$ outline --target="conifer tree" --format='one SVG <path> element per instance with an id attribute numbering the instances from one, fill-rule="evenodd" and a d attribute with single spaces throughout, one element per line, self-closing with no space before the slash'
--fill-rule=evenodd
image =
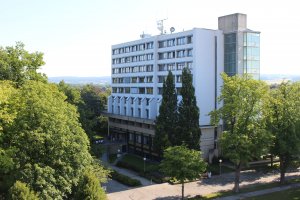
<path id="1" fill-rule="evenodd" d="M 162 100 L 161 107 L 160 105 L 159 112 L 159 116 L 157 117 L 154 141 L 154 147 L 161 157 L 163 150 L 172 145 L 173 145 L 175 138 L 175 132 L 177 121 L 177 96 L 175 88 L 174 80 L 173 75 L 171 71 L 169 71 L 169 73 L 163 85 Z"/>
<path id="2" fill-rule="evenodd" d="M 182 85 L 181 92 L 182 100 L 179 105 L 178 112 L 178 126 L 176 134 L 176 140 L 174 145 L 180 145 L 184 143 L 190 148 L 199 150 L 200 139 L 201 131 L 199 125 L 199 109 L 197 105 L 195 94 L 195 90 L 192 83 L 192 74 L 188 68 L 184 68 L 182 72 Z"/>

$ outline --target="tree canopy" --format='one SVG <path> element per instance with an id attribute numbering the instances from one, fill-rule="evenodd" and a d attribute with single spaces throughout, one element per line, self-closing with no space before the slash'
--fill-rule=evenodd
<path id="1" fill-rule="evenodd" d="M 187 180 L 193 180 L 199 178 L 202 172 L 203 173 L 204 172 L 206 168 L 206 164 L 202 159 L 200 151 L 192 150 L 189 149 L 185 146 L 175 146 L 167 148 L 164 152 L 164 158 L 161 163 L 160 166 L 161 171 L 166 175 L 171 177 L 179 181 L 182 185 L 182 200 L 184 197 L 184 182 Z"/>
<path id="2" fill-rule="evenodd" d="M 254 158 L 259 156 L 266 151 L 270 140 L 269 135 L 265 129 L 266 127 L 266 108 L 265 101 L 267 97 L 268 87 L 265 83 L 251 78 L 246 75 L 240 76 L 238 75 L 229 77 L 225 74 L 221 74 L 224 82 L 219 100 L 219 102 L 225 104 L 217 110 L 210 113 L 212 122 L 212 124 L 219 125 L 219 121 L 222 119 L 225 127 L 222 135 L 220 139 L 221 149 L 222 153 L 234 163 L 236 171 L 235 176 L 235 191 L 239 192 L 239 179 L 241 167 L 245 165 Z"/>
<path id="3" fill-rule="evenodd" d="M 159 114 L 156 120 L 156 125 L 154 141 L 154 147 L 159 154 L 162 155 L 164 149 L 173 144 L 176 139 L 176 128 L 178 120 L 177 117 L 178 116 L 177 111 L 177 96 L 172 72 L 170 70 L 167 77 L 167 78 L 163 85 L 162 97 L 162 101 L 161 105 L 159 109 Z"/>
<path id="4" fill-rule="evenodd" d="M 17 42 L 15 46 L 9 46 L 4 48 L 0 46 L 0 80 L 10 80 L 14 82 L 19 86 L 23 84 L 27 80 L 37 80 L 45 82 L 47 81 L 46 75 L 37 72 L 41 66 L 45 64 L 43 60 L 43 53 L 39 52 L 30 53 L 24 49 L 25 45 L 21 42 Z"/>
<path id="5" fill-rule="evenodd" d="M 182 99 L 179 105 L 178 110 L 178 123 L 175 144 L 176 145 L 186 144 L 189 148 L 194 149 L 199 149 L 200 143 L 201 130 L 199 126 L 199 109 L 197 105 L 195 94 L 195 90 L 193 84 L 192 76 L 191 72 L 188 68 L 184 68 L 182 72 L 182 84 L 181 93 Z"/>
<path id="6" fill-rule="evenodd" d="M 89 152 L 89 141 L 87 136 L 78 121 L 78 115 L 75 106 L 65 102 L 65 96 L 59 92 L 55 84 L 47 84 L 36 81 L 26 81 L 16 92 L 12 101 L 7 102 L 12 110 L 16 111 L 10 116 L 11 122 L 3 127 L 1 149 L 5 152 L 10 152 L 11 156 L 10 159 L 13 163 L 13 168 L 7 171 L 2 171 L 2 176 L 8 187 L 17 180 L 19 180 L 27 184 L 42 198 L 51 198 L 62 199 L 67 197 L 72 194 L 73 187 L 77 185 L 84 169 L 92 165 L 93 160 Z M 9 84 L 1 82 L 0 87 Z"/>
<path id="7" fill-rule="evenodd" d="M 300 152 L 300 91 L 300 83 L 282 82 L 278 88 L 272 89 L 270 93 L 270 97 L 268 103 L 269 110 L 268 115 L 268 128 L 273 136 L 273 144 L 271 149 L 271 153 L 280 157 L 280 169 L 281 173 L 280 182 L 283 183 L 285 182 L 285 174 L 286 170 L 290 163 L 293 157 L 299 156 Z"/>

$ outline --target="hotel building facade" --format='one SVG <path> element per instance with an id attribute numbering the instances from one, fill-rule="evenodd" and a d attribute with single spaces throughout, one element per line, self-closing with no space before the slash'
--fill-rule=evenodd
<path id="1" fill-rule="evenodd" d="M 223 126 L 215 127 L 210 124 L 209 112 L 222 106 L 217 103 L 217 98 L 220 94 L 222 83 L 220 76 L 222 72 L 232 75 L 246 73 L 252 74 L 254 78 L 259 78 L 259 43 L 260 33 L 247 29 L 246 21 L 246 15 L 237 13 L 235 14 L 219 17 L 219 30 L 213 30 L 198 28 L 181 32 L 144 37 L 138 40 L 115 45 L 112 46 L 112 94 L 108 97 L 107 115 L 109 119 L 109 139 L 123 141 L 124 146 L 123 151 L 129 151 L 140 155 L 154 158 L 157 156 L 153 150 L 153 140 L 155 133 L 155 122 L 156 118 L 159 114 L 159 108 L 161 104 L 163 83 L 167 76 L 169 70 L 173 72 L 176 89 L 178 93 L 178 103 L 181 100 L 180 91 L 182 85 L 181 80 L 182 68 L 187 67 L 191 70 L 193 77 L 193 84 L 195 88 L 195 94 L 200 112 L 200 118 L 199 123 L 202 133 L 200 141 L 200 147 L 204 157 L 214 156 L 218 154 L 218 147 L 217 140 Z"/>

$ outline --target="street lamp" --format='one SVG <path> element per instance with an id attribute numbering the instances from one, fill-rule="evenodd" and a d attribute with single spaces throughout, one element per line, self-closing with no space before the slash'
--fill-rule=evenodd
<path id="1" fill-rule="evenodd" d="M 145 165 L 146 157 L 143 158 L 144 164 L 144 175 L 145 173 Z"/>
<path id="2" fill-rule="evenodd" d="M 221 169 L 222 159 L 220 159 L 219 162 L 220 170 L 219 174 L 221 175 Z"/>
<path id="3" fill-rule="evenodd" d="M 119 159 L 120 155 L 120 149 L 118 149 L 118 153 L 117 156 Z"/>

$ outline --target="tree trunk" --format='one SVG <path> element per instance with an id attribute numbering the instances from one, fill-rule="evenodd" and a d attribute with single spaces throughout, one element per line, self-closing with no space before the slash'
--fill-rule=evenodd
<path id="1" fill-rule="evenodd" d="M 184 199 L 184 181 L 182 181 L 182 200 Z"/>
<path id="2" fill-rule="evenodd" d="M 285 182 L 285 172 L 286 170 L 284 157 L 282 156 L 280 156 L 280 184 L 284 184 Z"/>
<path id="3" fill-rule="evenodd" d="M 235 193 L 238 193 L 239 191 L 240 174 L 241 168 L 241 164 L 239 164 L 235 166 L 235 178 L 234 189 Z"/>

